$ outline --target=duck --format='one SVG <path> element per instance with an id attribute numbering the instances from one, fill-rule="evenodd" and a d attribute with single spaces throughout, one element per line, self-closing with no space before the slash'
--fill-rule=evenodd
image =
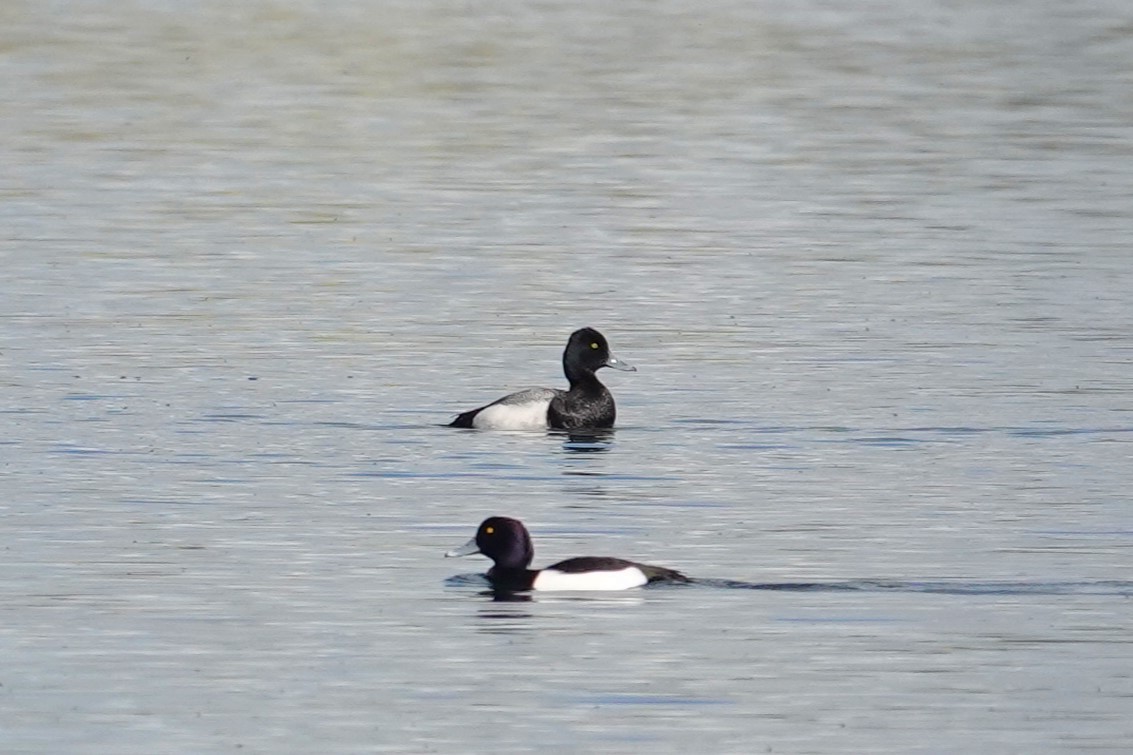
<path id="1" fill-rule="evenodd" d="M 449 427 L 500 430 L 539 430 L 552 429 L 571 430 L 604 429 L 613 427 L 616 417 L 615 402 L 608 389 L 597 379 L 596 371 L 603 367 L 634 373 L 637 368 L 611 354 L 606 338 L 594 328 L 586 327 L 572 333 L 563 352 L 562 364 L 570 389 L 533 388 L 510 394 L 489 404 L 460 414 L 450 423 Z"/>
<path id="2" fill-rule="evenodd" d="M 529 569 L 534 553 L 532 540 L 526 526 L 517 519 L 493 515 L 481 523 L 474 537 L 461 547 L 446 553 L 446 558 L 481 554 L 494 561 L 486 576 L 495 590 L 505 592 L 546 591 L 602 591 L 625 590 L 655 583 L 690 583 L 690 579 L 678 571 L 663 567 L 648 565 L 613 557 L 578 557 L 565 560 L 542 569 Z"/>

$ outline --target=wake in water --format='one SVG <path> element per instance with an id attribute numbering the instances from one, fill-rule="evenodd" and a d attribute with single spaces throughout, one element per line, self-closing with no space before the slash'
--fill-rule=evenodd
<path id="1" fill-rule="evenodd" d="M 734 580 L 705 578 L 679 584 L 658 584 L 647 586 L 642 590 L 685 589 L 700 587 L 735 590 L 791 592 L 855 592 L 864 593 L 895 592 L 955 595 L 1108 595 L 1133 598 L 1133 581 L 1123 580 L 1079 581 L 984 581 L 858 580 L 827 582 L 773 582 L 763 583 Z M 451 577 L 445 581 L 450 586 L 491 587 L 483 574 L 465 574 Z"/>
<path id="2" fill-rule="evenodd" d="M 1129 597 L 1133 596 L 1133 581 L 1115 580 L 1093 581 L 1047 581 L 1025 582 L 1001 581 L 972 582 L 964 581 L 926 581 L 854 580 L 842 582 L 757 583 L 732 580 L 710 579 L 695 579 L 692 584 L 716 588 L 771 591 L 823 592 L 904 592 L 967 595 L 1110 595 Z"/>

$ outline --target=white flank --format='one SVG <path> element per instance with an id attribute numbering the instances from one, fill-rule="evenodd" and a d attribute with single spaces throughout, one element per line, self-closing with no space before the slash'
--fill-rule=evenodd
<path id="1" fill-rule="evenodd" d="M 482 409 L 473 419 L 473 426 L 480 429 L 497 430 L 544 430 L 548 428 L 548 409 L 550 402 L 549 398 L 545 400 L 518 404 L 493 404 Z"/>
<path id="2" fill-rule="evenodd" d="M 579 573 L 566 573 L 548 569 L 541 570 L 535 579 L 532 589 L 539 591 L 568 591 L 572 590 L 589 591 L 606 591 L 623 590 L 645 585 L 648 581 L 642 572 L 634 566 L 615 571 L 602 571 Z"/>

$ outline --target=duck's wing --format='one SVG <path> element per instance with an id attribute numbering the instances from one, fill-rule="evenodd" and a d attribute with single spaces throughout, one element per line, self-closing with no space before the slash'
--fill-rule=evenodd
<path id="1" fill-rule="evenodd" d="M 503 406 L 537 403 L 550 401 L 556 396 L 564 392 L 558 389 L 542 388 L 528 388 L 527 389 L 509 394 L 487 406 L 505 405 Z"/>
<path id="2" fill-rule="evenodd" d="M 547 568 L 566 574 L 601 571 L 615 572 L 635 568 L 645 575 L 648 582 L 664 581 L 681 582 L 690 582 L 688 578 L 679 572 L 668 568 L 639 563 L 614 557 L 576 557 L 555 564 Z"/>
<path id="3" fill-rule="evenodd" d="M 547 411 L 551 401 L 562 392 L 556 389 L 544 388 L 531 388 L 510 394 L 482 407 L 461 414 L 448 426 L 455 427 L 491 429 L 513 429 L 517 430 L 546 428 L 548 426 Z"/>

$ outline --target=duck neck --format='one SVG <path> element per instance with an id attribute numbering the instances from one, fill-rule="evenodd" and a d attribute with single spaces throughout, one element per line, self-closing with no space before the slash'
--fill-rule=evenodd
<path id="1" fill-rule="evenodd" d="M 564 373 L 569 383 L 571 392 L 602 393 L 604 387 L 593 370 L 573 364 L 564 358 L 563 363 Z"/>

